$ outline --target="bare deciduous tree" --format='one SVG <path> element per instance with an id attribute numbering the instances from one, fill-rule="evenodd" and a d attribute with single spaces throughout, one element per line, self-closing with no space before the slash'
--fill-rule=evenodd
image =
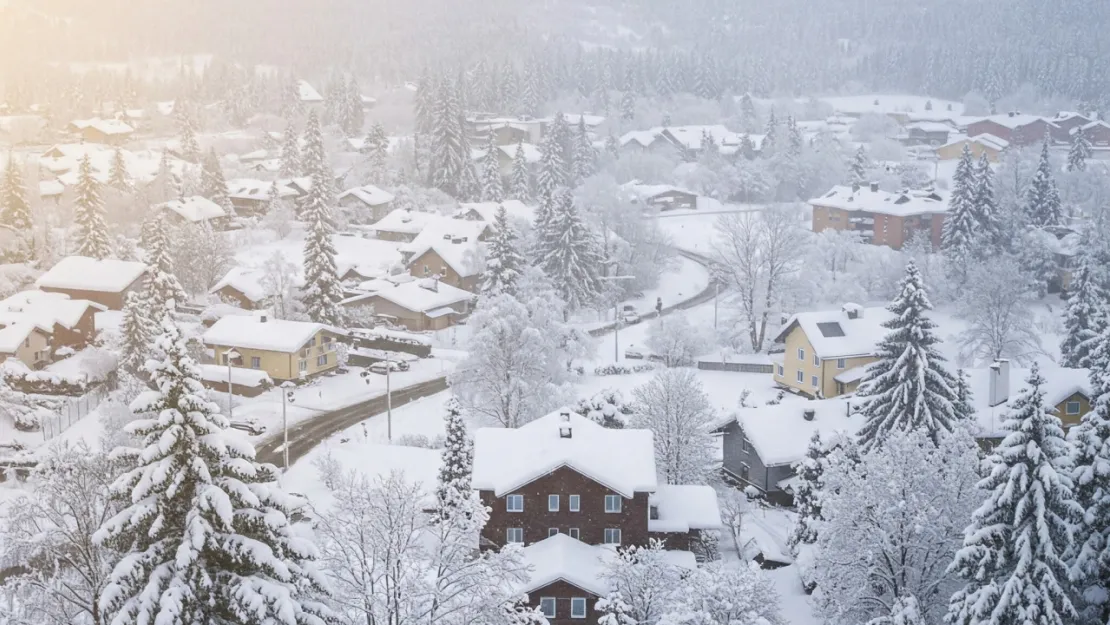
<path id="1" fill-rule="evenodd" d="M 960 315 L 968 322 L 968 327 L 960 336 L 961 356 L 966 359 L 989 362 L 999 358 L 1011 358 L 1018 362 L 1027 362 L 1042 350 L 1030 306 L 1032 298 L 1027 279 L 1015 260 L 1008 256 L 999 256 L 986 261 L 969 272 L 967 285 L 960 302 Z"/>
<path id="2" fill-rule="evenodd" d="M 635 402 L 632 426 L 653 430 L 657 470 L 666 484 L 700 484 L 706 482 L 714 459 L 714 442 L 710 432 L 714 414 L 700 382 L 691 369 L 663 369 L 649 382 L 635 389 L 634 394 Z"/>

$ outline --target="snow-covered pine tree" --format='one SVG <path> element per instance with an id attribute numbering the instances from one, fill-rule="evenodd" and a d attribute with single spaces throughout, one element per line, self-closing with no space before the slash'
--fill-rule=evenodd
<path id="1" fill-rule="evenodd" d="M 441 520 L 449 519 L 454 511 L 473 495 L 471 484 L 474 451 L 473 444 L 462 416 L 462 410 L 457 400 L 453 398 L 448 402 L 445 423 L 446 436 L 441 458 L 436 494 L 438 515 Z M 464 510 L 469 508 L 463 505 Z"/>
<path id="2" fill-rule="evenodd" d="M 1078 127 L 1073 133 L 1067 161 L 1067 169 L 1069 172 L 1086 171 L 1087 167 L 1087 160 L 1091 158 L 1092 152 L 1092 148 L 1089 140 L 1083 127 Z"/>
<path id="3" fill-rule="evenodd" d="M 595 610 L 601 614 L 598 620 L 598 625 L 636 625 L 638 622 L 633 613 L 633 609 L 624 600 L 620 592 L 610 592 L 607 596 L 598 600 L 595 605 Z"/>
<path id="4" fill-rule="evenodd" d="M 1029 223 L 1035 226 L 1055 226 L 1063 224 L 1062 205 L 1055 178 L 1052 169 L 1049 150 L 1049 139 L 1047 134 L 1042 145 L 1040 160 L 1036 172 L 1025 193 L 1025 202 L 1024 206 Z"/>
<path id="5" fill-rule="evenodd" d="M 863 145 L 860 145 L 855 153 L 850 166 L 850 184 L 862 186 L 867 184 L 867 177 L 868 159 Z"/>
<path id="6" fill-rule="evenodd" d="M 526 159 L 522 143 L 519 142 L 514 154 L 510 179 L 510 196 L 514 199 L 524 202 L 529 202 L 533 199 L 531 177 L 529 166 Z"/>
<path id="7" fill-rule="evenodd" d="M 120 330 L 122 340 L 120 348 L 120 367 L 133 374 L 138 373 L 145 365 L 153 337 L 151 335 L 152 325 L 149 321 L 150 315 L 143 298 L 137 293 L 133 291 L 126 294 Z"/>
<path id="8" fill-rule="evenodd" d="M 517 248 L 518 235 L 513 227 L 509 222 L 506 209 L 501 205 L 496 214 L 493 226 L 493 235 L 489 241 L 485 269 L 482 277 L 481 294 L 514 293 L 516 282 L 526 262 L 523 256 Z"/>
<path id="9" fill-rule="evenodd" d="M 314 567 L 315 547 L 292 531 L 288 518 L 294 502 L 277 487 L 277 470 L 273 465 L 257 463 L 253 446 L 223 433 L 230 425 L 203 388 L 200 369 L 188 354 L 185 342 L 173 321 L 165 317 L 154 350 L 166 354 L 162 362 L 150 361 L 147 368 L 157 391 L 145 392 L 131 406 L 135 412 L 153 415 L 127 424 L 127 432 L 142 439 L 143 449 L 118 449 L 116 453 L 133 464 L 113 485 L 113 492 L 129 504 L 100 528 L 93 538 L 128 553 L 116 565 L 100 601 L 122 621 L 179 625 L 199 623 L 282 623 L 301 625 L 323 625 L 331 621 L 331 611 L 314 597 L 325 594 L 325 579 Z"/>
<path id="10" fill-rule="evenodd" d="M 961 285 L 966 280 L 967 266 L 975 252 L 978 236 L 974 202 L 977 183 L 975 167 L 970 148 L 965 144 L 955 171 L 948 212 L 943 224 L 941 240 L 941 247 L 948 262 L 949 271 Z"/>
<path id="11" fill-rule="evenodd" d="M 1089 246 L 1093 243 L 1090 239 L 1086 239 L 1078 254 L 1076 266 L 1069 290 L 1064 322 L 1065 332 L 1061 345 L 1061 366 L 1075 368 L 1087 368 L 1092 367 L 1091 353 L 1094 349 L 1096 340 L 1107 325 L 1106 315 L 1110 302 L 1091 263 L 1098 263 L 1092 256 Z"/>
<path id="12" fill-rule="evenodd" d="M 925 430 L 935 442 L 942 432 L 952 430 L 954 415 L 953 403 L 956 399 L 956 380 L 944 367 L 945 360 L 936 347 L 940 342 L 934 331 L 936 327 L 926 314 L 932 308 L 919 270 L 912 259 L 907 264 L 905 277 L 899 283 L 899 293 L 887 308 L 894 316 L 881 325 L 889 331 L 876 348 L 877 361 L 870 365 L 857 393 L 864 401 L 862 412 L 866 421 L 859 432 L 860 448 L 865 452 L 880 444 L 884 437 L 894 431 L 909 431 L 920 428 Z"/>
<path id="13" fill-rule="evenodd" d="M 181 157 L 190 162 L 197 162 L 201 155 L 201 151 L 197 137 L 197 126 L 192 104 L 187 100 L 180 98 L 175 102 L 174 112 L 177 116 Z"/>
<path id="14" fill-rule="evenodd" d="M 501 151 L 494 141 L 495 134 L 491 131 L 485 148 L 486 152 L 482 159 L 482 185 L 481 200 L 488 202 L 501 202 L 504 198 L 499 158 Z"/>
<path id="15" fill-rule="evenodd" d="M 779 126 L 773 108 L 769 114 L 768 120 L 765 129 L 765 135 L 761 147 L 760 153 L 763 158 L 768 158 L 774 155 L 778 146 L 778 136 Z"/>
<path id="16" fill-rule="evenodd" d="M 460 95 L 454 83 L 449 79 L 443 79 L 439 83 L 433 106 L 433 124 L 429 134 L 430 144 L 429 181 L 431 185 L 457 197 L 464 178 L 464 167 L 470 163 L 469 150 L 466 145 L 462 123 L 462 106 L 459 100 Z"/>
<path id="17" fill-rule="evenodd" d="M 30 207 L 27 197 L 27 192 L 22 173 L 22 163 L 9 153 L 8 159 L 0 189 L 0 222 L 20 232 L 29 232 L 33 225 Z"/>
<path id="18" fill-rule="evenodd" d="M 347 137 L 357 137 L 362 131 L 365 120 L 361 89 L 357 79 L 352 75 L 346 85 L 343 96 L 343 103 L 344 111 L 341 126 Z"/>
<path id="19" fill-rule="evenodd" d="M 574 178 L 578 183 L 594 174 L 597 166 L 597 155 L 584 123 L 584 117 L 580 117 L 576 132 L 573 137 L 574 157 L 573 161 L 574 169 Z"/>
<path id="20" fill-rule="evenodd" d="M 945 621 L 949 625 L 1033 623 L 1040 625 L 1061 625 L 1072 622 L 1077 614 L 1069 597 L 1071 590 L 1065 558 L 1072 546 L 1072 531 L 1083 512 L 1073 497 L 1072 480 L 1066 471 L 1069 451 L 1061 423 L 1052 406 L 1045 403 L 1045 381 L 1034 362 L 1024 392 L 1016 399 L 1002 426 L 1008 433 L 984 462 L 986 474 L 978 486 L 989 493 L 985 502 L 976 510 L 965 532 L 964 545 L 957 553 L 951 569 L 968 584 L 953 595 Z"/>
<path id="21" fill-rule="evenodd" d="M 635 119 L 636 98 L 635 93 L 627 86 L 622 93 L 620 104 L 620 120 L 624 123 L 630 123 Z"/>
<path id="22" fill-rule="evenodd" d="M 82 256 L 100 259 L 109 258 L 113 253 L 104 216 L 104 208 L 100 193 L 100 183 L 94 178 L 90 158 L 86 155 L 80 162 L 77 182 L 75 186 L 74 212 L 73 216 L 74 222 L 79 228 L 79 243 L 76 253 Z"/>
<path id="23" fill-rule="evenodd" d="M 1075 499 L 1084 512 L 1082 519 L 1076 525 L 1074 537 L 1074 556 L 1071 573 L 1082 616 L 1079 622 L 1094 623 L 1106 623 L 1110 613 L 1110 369 L 1104 365 L 1110 361 L 1110 332 L 1104 332 L 1095 342 L 1094 354 L 1091 359 L 1097 363 L 1090 371 L 1093 407 L 1069 433 L 1069 440 L 1072 445 L 1070 463 Z"/>
<path id="24" fill-rule="evenodd" d="M 550 278 L 558 294 L 571 311 L 583 308 L 597 301 L 602 292 L 601 272 L 606 262 L 596 237 L 580 217 L 571 191 L 564 188 L 552 210 L 550 221 L 544 229 L 538 232 L 539 265 Z"/>
<path id="25" fill-rule="evenodd" d="M 152 191 L 153 199 L 159 202 L 165 202 L 181 197 L 181 187 L 179 179 L 173 170 L 169 151 L 164 151 L 161 157 L 158 171 L 154 180 L 148 188 Z"/>
<path id="26" fill-rule="evenodd" d="M 331 188 L 331 173 L 324 145 L 322 130 L 319 118 L 313 110 L 307 120 L 304 133 L 304 148 L 301 159 L 304 175 L 315 178 L 317 174 L 323 175 L 329 189 Z"/>
<path id="27" fill-rule="evenodd" d="M 975 174 L 974 207 L 981 255 L 986 256 L 999 249 L 1002 244 L 1001 226 L 999 222 L 999 209 L 995 199 L 994 182 L 994 176 L 989 159 L 985 152 L 981 155 Z"/>
<path id="28" fill-rule="evenodd" d="M 281 164 L 279 175 L 282 178 L 292 178 L 300 176 L 304 173 L 304 164 L 302 158 L 299 140 L 299 135 L 294 124 L 290 122 L 286 125 L 281 148 Z"/>
<path id="29" fill-rule="evenodd" d="M 434 113 L 435 97 L 438 92 L 438 88 L 426 66 L 417 84 L 414 99 L 414 112 L 416 124 L 416 134 L 427 135 L 432 131 L 434 124 Z"/>
<path id="30" fill-rule="evenodd" d="M 213 148 L 205 157 L 202 163 L 201 180 L 201 187 L 202 195 L 224 209 L 225 215 L 232 215 L 234 211 L 229 195 L 229 190 L 220 160 Z"/>
<path id="31" fill-rule="evenodd" d="M 481 197 L 482 185 L 479 178 L 475 163 L 469 159 L 461 166 L 458 182 L 456 186 L 456 196 L 460 201 L 471 202 L 480 200 Z"/>
<path id="32" fill-rule="evenodd" d="M 381 123 L 376 121 L 372 126 L 363 144 L 361 152 L 366 156 L 369 182 L 375 184 L 385 184 L 388 179 L 387 165 L 389 140 Z"/>
<path id="33" fill-rule="evenodd" d="M 962 421 L 966 423 L 972 422 L 976 416 L 976 411 L 973 402 L 973 393 L 969 381 L 969 374 L 963 369 L 958 369 L 956 375 L 956 398 L 953 404 L 953 413 L 956 421 Z"/>
<path id="34" fill-rule="evenodd" d="M 795 552 L 800 544 L 812 544 L 816 542 L 820 523 L 823 519 L 819 502 L 820 492 L 823 486 L 822 477 L 824 470 L 823 464 L 825 454 L 819 431 L 815 430 L 810 440 L 805 456 L 793 466 L 799 482 L 795 488 L 794 499 L 798 514 L 788 539 L 788 546 Z"/>
<path id="35" fill-rule="evenodd" d="M 336 251 L 331 237 L 335 233 L 329 195 L 325 190 L 330 181 L 318 169 L 312 173 L 312 185 L 303 202 L 301 219 L 308 225 L 304 243 L 304 286 L 302 296 L 305 312 L 312 321 L 335 326 L 343 326 L 344 311 L 340 303 L 343 298 L 335 257 Z"/>
<path id="36" fill-rule="evenodd" d="M 535 116 L 538 112 L 541 99 L 542 86 L 540 84 L 539 69 L 532 64 L 526 64 L 521 87 L 520 100 L 518 106 L 518 110 L 522 115 Z"/>
<path id="37" fill-rule="evenodd" d="M 185 303 L 187 296 L 174 271 L 173 258 L 170 251 L 170 237 L 164 212 L 156 211 L 143 223 L 143 233 L 144 259 L 149 268 L 144 284 L 143 297 L 143 309 L 146 313 L 145 320 L 156 325 L 149 330 L 149 336 L 154 337 L 159 330 L 157 321 L 167 315 L 179 304 Z"/>
<path id="38" fill-rule="evenodd" d="M 620 156 L 620 145 L 618 140 L 615 135 L 610 134 L 606 137 L 605 144 L 605 151 L 613 161 L 619 160 Z"/>
<path id="39" fill-rule="evenodd" d="M 124 193 L 129 193 L 134 190 L 134 186 L 128 171 L 124 153 L 122 148 L 117 147 L 114 151 L 109 173 L 109 178 L 108 185 Z"/>
<path id="40" fill-rule="evenodd" d="M 804 140 L 800 130 L 793 116 L 789 116 L 786 123 L 789 154 L 796 157 L 800 155 L 804 144 Z"/>
<path id="41" fill-rule="evenodd" d="M 562 146 L 555 132 L 549 132 L 543 139 L 540 146 L 540 167 L 537 176 L 537 195 L 541 197 L 548 196 L 555 198 L 559 192 L 559 188 L 566 184 L 565 171 Z"/>

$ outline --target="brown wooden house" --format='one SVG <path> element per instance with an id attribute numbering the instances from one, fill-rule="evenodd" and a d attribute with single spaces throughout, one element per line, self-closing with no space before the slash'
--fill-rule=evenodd
<path id="1" fill-rule="evenodd" d="M 1059 132 L 1058 127 L 1053 123 L 1041 117 L 1012 112 L 1004 114 L 991 116 L 968 124 L 966 132 L 967 136 L 972 137 L 982 134 L 989 134 L 1008 141 L 1011 145 L 1020 146 L 1033 145 L 1042 142 L 1046 134 L 1052 135 Z"/>
<path id="2" fill-rule="evenodd" d="M 921 232 L 928 236 L 935 249 L 939 249 L 943 223 L 948 206 L 948 198 L 936 190 L 891 192 L 882 191 L 875 182 L 868 186 L 836 186 L 825 194 L 809 201 L 812 211 L 812 228 L 815 233 L 830 229 L 855 231 L 859 233 L 863 241 L 898 249 L 916 233 Z"/>
<path id="3" fill-rule="evenodd" d="M 127 293 L 140 288 L 147 269 L 144 263 L 111 259 L 97 259 L 79 256 L 70 256 L 64 258 L 37 280 L 35 285 L 42 291 L 67 294 L 73 300 L 85 299 L 97 303 L 114 310 L 122 310 Z"/>

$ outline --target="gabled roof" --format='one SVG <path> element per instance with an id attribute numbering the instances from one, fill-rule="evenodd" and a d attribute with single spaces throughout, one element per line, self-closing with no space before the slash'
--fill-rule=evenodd
<path id="1" fill-rule="evenodd" d="M 700 530 L 721 529 L 722 523 L 717 494 L 710 485 L 675 485 L 661 484 L 650 498 L 650 504 L 656 507 L 659 518 L 649 520 L 649 531 L 658 532 L 687 532 L 691 530 Z"/>
<path id="2" fill-rule="evenodd" d="M 567 467 L 627 498 L 631 498 L 636 492 L 653 492 L 658 488 L 652 431 L 639 429 L 608 429 L 568 410 L 569 421 L 564 421 L 559 410 L 515 429 L 499 428 L 482 428 L 475 432 L 475 453 L 472 484 L 475 489 L 490 490 L 500 497 L 562 467 Z M 572 430 L 570 439 L 560 436 L 560 428 L 568 424 Z"/>
<path id="3" fill-rule="evenodd" d="M 373 185 L 365 185 L 365 186 L 348 189 L 338 196 L 339 200 L 352 196 L 368 206 L 378 206 L 386 204 L 394 200 L 394 195 Z"/>
<path id="4" fill-rule="evenodd" d="M 892 313 L 881 307 L 864 308 L 849 304 L 845 307 L 853 307 L 859 311 L 860 316 L 850 320 L 845 310 L 831 310 L 797 313 L 791 317 L 776 338 L 774 342 L 783 342 L 795 328 L 800 328 L 818 356 L 823 359 L 842 358 L 871 355 L 875 353 L 876 345 L 888 332 L 881 325 L 893 317 Z M 793 353 L 786 357 L 796 357 Z"/>
<path id="5" fill-rule="evenodd" d="M 297 84 L 298 95 L 301 101 L 311 103 L 322 102 L 324 99 L 314 87 L 304 80 L 299 80 Z"/>
<path id="6" fill-rule="evenodd" d="M 49 288 L 65 290 L 80 290 L 110 293 L 121 293 L 145 273 L 147 267 L 144 263 L 111 259 L 101 260 L 79 256 L 69 256 L 62 259 L 35 282 L 39 288 Z"/>
<path id="7" fill-rule="evenodd" d="M 172 211 L 188 222 L 195 223 L 221 218 L 227 216 L 223 208 L 206 198 L 199 196 L 192 196 L 182 199 L 177 199 L 157 205 L 154 207 Z"/>
<path id="8" fill-rule="evenodd" d="M 524 203 L 518 200 L 509 199 L 501 202 L 482 202 L 460 203 L 460 209 L 454 214 L 454 218 L 462 218 L 472 211 L 478 215 L 482 221 L 492 225 L 500 208 L 504 207 L 510 222 L 514 219 L 524 221 L 530 224 L 535 220 L 535 207 Z"/>
<path id="9" fill-rule="evenodd" d="M 392 288 L 383 288 L 373 293 L 373 297 L 380 297 L 400 307 L 413 312 L 425 312 L 432 311 L 463 302 L 467 302 L 475 297 L 474 293 L 431 279 L 427 278 L 394 285 Z"/>
<path id="10" fill-rule="evenodd" d="M 12 295 L 0 302 L 0 315 L 18 315 L 38 325 L 48 332 L 52 332 L 55 323 L 71 330 L 91 307 L 94 312 L 108 310 L 105 306 L 83 299 L 71 299 L 68 294 L 39 291 L 24 291 Z"/>
<path id="11" fill-rule="evenodd" d="M 613 546 L 587 544 L 561 533 L 528 546 L 522 549 L 522 556 L 530 570 L 527 581 L 520 583 L 515 590 L 519 593 L 527 593 L 538 590 L 558 581 L 563 581 L 596 596 L 605 596 L 610 590 L 605 574 L 609 564 L 618 556 Z M 668 551 L 663 552 L 665 561 L 672 566 L 693 570 L 697 567 L 696 557 L 689 551 Z"/>
<path id="12" fill-rule="evenodd" d="M 134 133 L 134 128 L 127 124 L 117 119 L 108 119 L 95 118 L 84 120 L 74 120 L 70 124 L 81 131 L 87 128 L 92 128 L 106 135 L 122 135 Z"/>
<path id="13" fill-rule="evenodd" d="M 829 192 L 808 202 L 812 206 L 828 207 L 848 211 L 860 211 L 897 216 L 906 216 L 946 212 L 948 208 L 948 196 L 936 190 L 912 190 L 893 193 L 864 186 L 854 189 L 848 186 L 834 186 Z"/>
<path id="14" fill-rule="evenodd" d="M 983 117 L 977 121 L 989 121 L 1012 130 L 1026 126 L 1040 121 L 1053 128 L 1058 127 L 1053 122 L 1039 116 L 1017 113 L 1006 113 Z"/>
<path id="15" fill-rule="evenodd" d="M 276 183 L 278 186 L 278 195 L 282 198 L 297 195 L 297 192 L 280 183 L 253 179 L 241 178 L 227 181 L 229 197 L 235 199 L 258 200 L 267 200 L 271 189 Z"/>
<path id="16" fill-rule="evenodd" d="M 226 287 L 234 289 L 256 304 L 268 298 L 268 293 L 262 282 L 264 277 L 263 271 L 258 269 L 246 267 L 232 267 L 208 292 L 215 293 Z"/>
<path id="17" fill-rule="evenodd" d="M 299 350 L 313 337 L 321 331 L 327 331 L 340 336 L 345 336 L 346 332 L 340 328 L 316 323 L 275 319 L 269 316 L 259 315 L 243 316 L 225 316 L 216 321 L 201 337 L 205 345 L 270 351 L 282 353 L 293 353 Z"/>
<path id="18" fill-rule="evenodd" d="M 395 209 L 370 226 L 373 230 L 380 231 L 411 234 L 419 234 L 429 223 L 447 218 L 437 214 L 403 209 Z"/>
<path id="19" fill-rule="evenodd" d="M 40 327 L 33 323 L 26 321 L 17 321 L 8 324 L 0 326 L 0 353 L 9 354 L 14 354 L 23 344 L 30 335 L 36 331 L 49 337 L 49 333 L 44 331 Z"/>
<path id="20" fill-rule="evenodd" d="M 481 251 L 479 238 L 489 226 L 486 221 L 472 221 L 460 219 L 444 219 L 433 222 L 423 229 L 414 240 L 401 246 L 400 251 L 411 255 L 409 259 L 411 263 L 430 250 L 434 251 L 453 270 L 461 277 L 468 277 L 479 274 L 482 270 L 480 255 Z M 430 268 L 434 274 L 439 268 Z"/>

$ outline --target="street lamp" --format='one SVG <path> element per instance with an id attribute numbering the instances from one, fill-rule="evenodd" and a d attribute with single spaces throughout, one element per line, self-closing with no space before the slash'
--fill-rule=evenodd
<path id="1" fill-rule="evenodd" d="M 387 390 L 386 394 L 387 404 L 387 441 L 392 444 L 392 417 L 391 408 L 392 404 L 391 399 L 391 371 L 393 367 L 393 362 L 387 359 L 383 361 L 386 366 L 386 370 Z M 369 385 L 371 381 L 369 371 L 365 370 L 360 374 L 364 379 L 365 383 Z"/>
<path id="2" fill-rule="evenodd" d="M 232 406 L 233 402 L 233 394 L 232 390 L 233 386 L 232 379 L 232 367 L 233 361 L 242 355 L 234 349 L 231 349 L 224 354 L 228 367 L 228 419 L 232 417 L 233 410 Z"/>
<path id="3" fill-rule="evenodd" d="M 619 327 L 621 322 L 619 309 L 620 301 L 620 297 L 614 297 L 614 313 L 615 315 L 613 329 L 614 327 L 614 362 L 619 362 Z M 606 276 L 599 279 L 606 281 L 611 281 L 634 280 L 635 276 Z"/>
<path id="4" fill-rule="evenodd" d="M 281 384 L 283 404 L 283 409 L 282 413 L 283 419 L 283 457 L 284 471 L 288 472 L 289 464 L 289 446 L 286 405 L 295 403 L 295 398 L 293 390 L 296 386 L 290 381 L 286 381 Z"/>

